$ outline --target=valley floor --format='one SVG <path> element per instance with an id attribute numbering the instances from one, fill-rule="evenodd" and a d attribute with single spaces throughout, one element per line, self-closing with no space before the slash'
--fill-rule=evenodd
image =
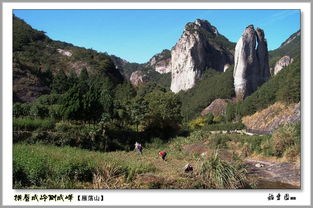
<path id="1" fill-rule="evenodd" d="M 209 188 L 203 184 L 203 179 L 200 175 L 202 168 L 202 164 L 210 158 L 216 150 L 220 158 L 230 164 L 235 163 L 240 160 L 246 170 L 246 180 L 247 184 L 242 188 L 300 188 L 300 171 L 299 162 L 289 162 L 276 159 L 272 157 L 260 157 L 254 154 L 247 156 L 242 156 L 243 148 L 238 148 L 238 134 L 229 134 L 225 135 L 221 134 L 213 135 L 209 133 L 205 134 L 200 131 L 188 137 L 179 137 L 166 144 L 148 144 L 143 150 L 143 154 L 139 155 L 134 151 L 118 151 L 105 153 L 89 151 L 70 147 L 60 147 L 36 144 L 14 144 L 14 188 L 57 188 L 116 189 L 196 189 Z M 216 143 L 216 138 L 224 138 L 224 136 L 235 139 L 231 140 L 227 139 L 224 148 L 220 145 L 216 149 L 212 144 Z M 167 151 L 166 161 L 163 161 L 158 154 L 159 151 Z M 189 164 L 193 167 L 193 171 L 188 173 L 184 172 L 184 165 Z M 44 164 L 42 167 L 30 166 L 26 166 L 33 161 Z M 263 136 L 255 136 L 241 135 L 245 140 L 250 139 L 252 140 Z M 19 177 L 27 175 L 27 181 L 22 181 Z M 45 178 L 51 178 L 43 183 Z M 47 170 L 47 172 L 43 172 L 42 168 Z M 223 144 L 220 140 L 219 144 Z"/>

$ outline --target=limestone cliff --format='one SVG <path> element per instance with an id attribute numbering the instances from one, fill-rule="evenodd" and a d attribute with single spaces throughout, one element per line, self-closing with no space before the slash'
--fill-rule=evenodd
<path id="1" fill-rule="evenodd" d="M 198 79 L 200 78 L 204 70 L 211 68 L 222 72 L 226 70 L 228 65 L 233 63 L 233 53 L 232 49 L 234 45 L 223 36 L 219 34 L 216 28 L 207 21 L 197 19 L 195 22 L 187 24 L 181 37 L 171 51 L 171 74 L 172 78 L 171 85 L 171 90 L 176 93 L 182 90 L 187 90 L 193 87 Z"/>
<path id="2" fill-rule="evenodd" d="M 141 71 L 136 71 L 132 73 L 130 77 L 130 82 L 133 84 L 131 85 L 137 86 L 144 83 L 143 79 L 143 75 Z"/>
<path id="3" fill-rule="evenodd" d="M 275 75 L 285 67 L 292 63 L 294 59 L 289 56 L 283 56 L 283 57 L 279 59 L 276 63 L 274 68 L 273 75 Z"/>
<path id="4" fill-rule="evenodd" d="M 236 45 L 235 52 L 235 63 L 233 77 L 234 75 L 234 84 L 236 96 L 241 99 L 249 95 L 256 90 L 258 86 L 267 81 L 270 76 L 270 72 L 268 62 L 268 55 L 267 42 L 265 38 L 263 30 L 259 28 L 255 30 L 253 25 L 249 25 L 245 30 Z"/>

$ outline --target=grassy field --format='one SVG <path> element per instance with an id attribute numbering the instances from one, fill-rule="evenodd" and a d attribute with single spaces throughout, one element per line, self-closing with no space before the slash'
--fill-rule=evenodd
<path id="1" fill-rule="evenodd" d="M 212 134 L 208 131 L 200 130 L 192 132 L 189 137 L 177 137 L 166 144 L 157 139 L 153 142 L 145 145 L 142 156 L 133 151 L 123 151 L 105 152 L 85 150 L 69 146 L 59 147 L 50 145 L 17 143 L 13 147 L 13 174 L 14 188 L 83 188 L 120 189 L 150 189 L 154 188 L 177 189 L 226 188 L 251 188 L 246 175 L 246 168 L 242 161 L 246 158 L 253 158 L 260 157 L 282 159 L 293 161 L 300 155 L 299 142 L 296 136 L 296 127 L 286 127 L 277 131 L 271 136 L 252 136 L 236 134 Z M 162 160 L 157 153 L 162 150 L 168 153 L 166 161 Z M 184 172 L 185 164 L 192 164 L 194 171 L 188 173 Z"/>

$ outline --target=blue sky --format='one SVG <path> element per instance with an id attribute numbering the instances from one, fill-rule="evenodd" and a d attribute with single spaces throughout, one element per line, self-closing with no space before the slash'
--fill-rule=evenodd
<path id="1" fill-rule="evenodd" d="M 231 42 L 237 42 L 246 26 L 252 24 L 256 27 L 264 28 L 269 50 L 275 49 L 293 33 L 300 29 L 300 10 L 14 10 L 14 14 L 24 20 L 34 28 L 45 31 L 48 36 L 54 40 L 64 41 L 79 46 L 113 54 L 131 62 L 143 63 L 148 61 L 153 55 L 160 52 L 164 49 L 171 49 L 180 37 L 186 23 L 195 21 L 198 18 L 208 20 L 212 25 L 216 26 L 219 32 L 228 38 Z"/>

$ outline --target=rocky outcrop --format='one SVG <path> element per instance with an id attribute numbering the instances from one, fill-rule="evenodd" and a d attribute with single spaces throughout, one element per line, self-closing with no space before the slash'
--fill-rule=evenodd
<path id="1" fill-rule="evenodd" d="M 162 51 L 162 52 L 155 55 L 148 61 L 147 66 L 154 68 L 154 70 L 162 74 L 171 72 L 171 51 L 166 49 Z"/>
<path id="2" fill-rule="evenodd" d="M 274 68 L 273 75 L 275 75 L 285 67 L 292 63 L 294 59 L 289 56 L 283 56 L 282 58 L 277 61 Z"/>
<path id="3" fill-rule="evenodd" d="M 130 83 L 131 81 L 132 85 L 137 86 L 141 84 L 143 84 L 144 80 L 143 82 L 143 76 L 141 71 L 136 71 L 132 73 L 130 77 Z"/>
<path id="4" fill-rule="evenodd" d="M 249 25 L 245 30 L 236 45 L 235 52 L 235 63 L 233 77 L 234 75 L 234 85 L 237 98 L 242 99 L 256 90 L 258 86 L 267 81 L 270 76 L 270 72 L 268 62 L 268 55 L 267 42 L 264 35 L 264 31 L 262 29 L 258 28 L 255 30 L 253 25 Z"/>
<path id="5" fill-rule="evenodd" d="M 224 114 L 226 110 L 227 105 L 230 101 L 231 100 L 219 99 L 215 99 L 209 106 L 204 109 L 201 113 L 202 116 L 209 114 L 207 113 L 211 113 L 215 116 Z"/>
<path id="6" fill-rule="evenodd" d="M 242 120 L 243 124 L 249 129 L 254 130 L 258 132 L 272 132 L 276 129 L 283 125 L 289 124 L 293 124 L 299 122 L 300 122 L 301 118 L 301 108 L 300 103 L 287 105 L 279 102 L 276 103 L 252 115 L 243 117 Z"/>
<path id="7" fill-rule="evenodd" d="M 187 24 L 181 37 L 171 51 L 171 72 L 172 79 L 171 86 L 171 90 L 176 93 L 182 90 L 187 90 L 193 87 L 198 79 L 200 78 L 204 70 L 211 68 L 222 72 L 226 70 L 228 64 L 233 64 L 233 58 L 232 43 L 228 41 L 225 37 L 219 34 L 216 28 L 207 21 L 197 19 L 195 22 Z"/>
<path id="8" fill-rule="evenodd" d="M 72 52 L 68 51 L 69 50 L 57 49 L 58 53 L 60 53 L 62 55 L 70 57 L 72 56 Z"/>

